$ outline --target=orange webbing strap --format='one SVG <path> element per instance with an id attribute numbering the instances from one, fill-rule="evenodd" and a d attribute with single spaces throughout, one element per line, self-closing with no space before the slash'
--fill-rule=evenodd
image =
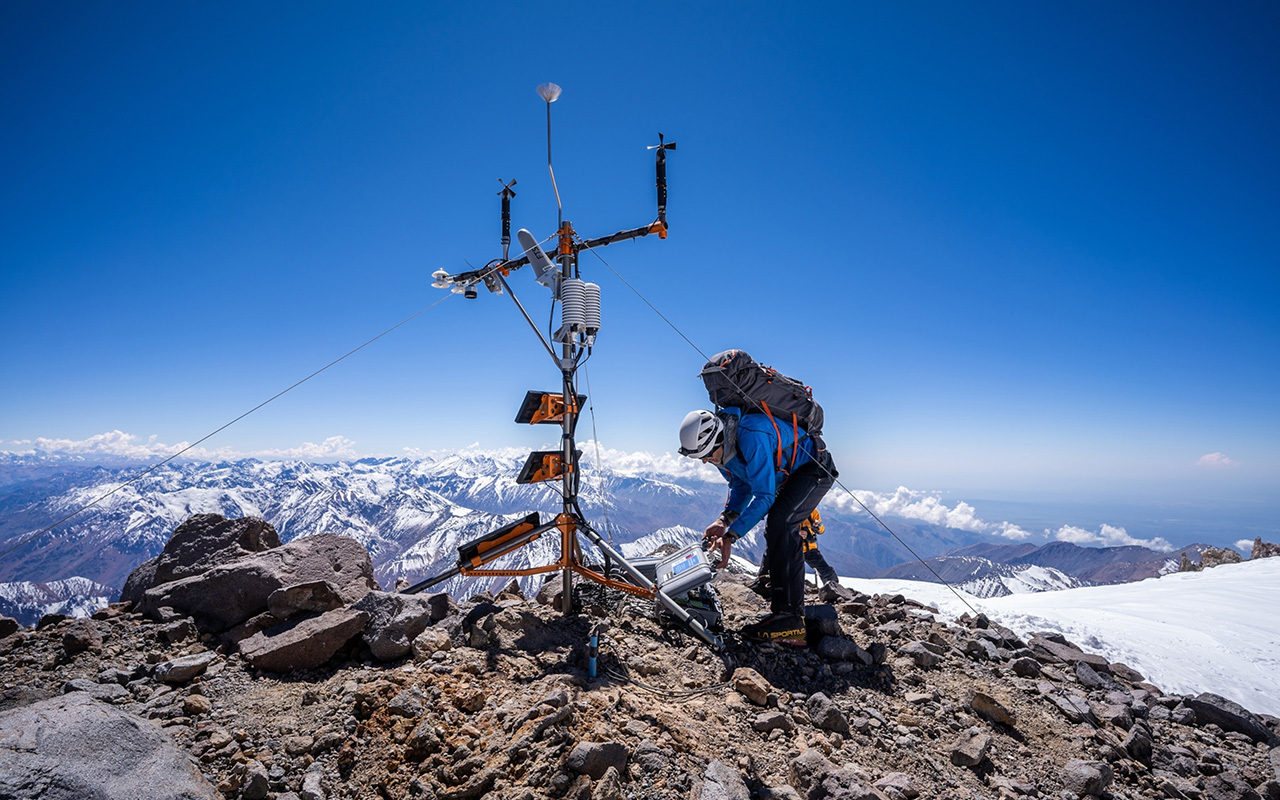
<path id="1" fill-rule="evenodd" d="M 797 416 L 793 411 L 793 440 L 791 464 L 792 471 L 794 471 L 795 462 L 798 450 L 798 423 Z"/>
<path id="2" fill-rule="evenodd" d="M 761 401 L 761 405 L 766 415 L 774 426 L 777 446 L 776 459 L 776 470 L 782 472 L 789 474 L 782 466 L 782 456 L 781 437 L 780 430 L 773 415 L 765 402 Z"/>

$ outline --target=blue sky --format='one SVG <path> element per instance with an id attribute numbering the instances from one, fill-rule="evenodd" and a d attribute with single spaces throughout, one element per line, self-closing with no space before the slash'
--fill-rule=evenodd
<path id="1" fill-rule="evenodd" d="M 644 224 L 655 215 L 651 153 L 659 130 L 680 145 L 669 161 L 671 238 L 611 246 L 599 253 L 707 353 L 738 346 L 813 385 L 827 410 L 827 434 L 849 484 L 879 490 L 900 485 L 999 496 L 1274 504 L 1280 487 L 1280 154 L 1279 9 L 1270 3 L 1070 3 L 609 4 L 11 3 L 0 7 L 0 142 L 5 178 L 0 184 L 0 450 L 42 438 L 79 440 L 116 430 L 160 444 L 191 442 L 440 297 L 429 273 L 478 266 L 499 254 L 497 178 L 518 179 L 513 223 L 546 237 L 555 227 L 539 82 L 565 87 L 553 110 L 556 173 L 567 216 L 586 237 Z M 209 441 L 208 446 L 263 453 L 341 437 L 346 452 L 379 454 L 469 446 L 539 446 L 549 435 L 510 423 L 525 389 L 557 386 L 544 353 L 506 297 L 452 298 Z M 671 451 L 682 415 L 706 400 L 695 377 L 702 359 L 589 253 L 582 271 L 603 286 L 604 331 L 588 368 L 600 440 L 620 450 Z M 521 272 L 512 283 L 536 317 L 547 317 L 547 292 Z"/>

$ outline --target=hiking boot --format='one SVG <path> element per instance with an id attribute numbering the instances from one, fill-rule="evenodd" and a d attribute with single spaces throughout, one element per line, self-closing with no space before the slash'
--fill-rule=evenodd
<path id="1" fill-rule="evenodd" d="M 836 582 L 827 582 L 818 590 L 818 598 L 823 602 L 830 603 L 851 601 L 853 598 L 853 592 L 849 589 Z"/>
<path id="2" fill-rule="evenodd" d="M 770 613 L 755 623 L 744 626 L 741 632 L 743 638 L 753 641 L 768 642 L 798 646 L 807 646 L 805 620 L 798 615 Z"/>
<path id="3" fill-rule="evenodd" d="M 766 600 L 771 599 L 771 586 L 769 577 L 765 576 L 758 577 L 748 585 L 749 589 Z"/>

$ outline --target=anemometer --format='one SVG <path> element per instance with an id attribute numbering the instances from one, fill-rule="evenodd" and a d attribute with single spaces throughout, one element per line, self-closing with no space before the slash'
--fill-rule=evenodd
<path id="1" fill-rule="evenodd" d="M 508 294 L 552 360 L 561 377 L 561 392 L 528 391 L 514 420 L 519 424 L 558 424 L 561 428 L 561 448 L 530 453 L 517 478 L 517 484 L 560 482 L 562 510 L 552 521 L 542 522 L 537 512 L 461 546 L 456 566 L 407 589 L 417 593 L 457 575 L 488 577 L 517 577 L 562 572 L 561 611 L 572 614 L 572 580 L 574 574 L 625 593 L 656 601 L 699 639 L 719 649 L 721 638 L 708 631 L 702 620 L 711 619 L 704 613 L 690 614 L 688 593 L 715 577 L 708 563 L 682 563 L 679 581 L 669 582 L 652 569 L 647 572 L 632 564 L 604 540 L 585 519 L 578 502 L 581 452 L 576 449 L 575 430 L 586 397 L 576 392 L 576 373 L 581 363 L 591 353 L 601 329 L 600 286 L 582 279 L 577 258 L 581 252 L 654 234 L 664 240 L 667 236 L 666 208 L 667 202 L 666 155 L 677 148 L 660 133 L 654 149 L 657 196 L 657 218 L 647 225 L 591 239 L 582 239 L 565 218 L 552 163 L 551 138 L 551 104 L 560 97 L 561 87 L 549 82 L 536 88 L 547 109 L 548 168 L 558 208 L 558 230 L 544 241 L 556 240 L 549 254 L 540 241 L 526 229 L 516 231 L 521 255 L 510 258 L 511 201 L 517 181 L 501 182 L 502 255 L 479 269 L 452 275 L 441 269 L 432 274 L 433 286 L 476 299 L 482 285 L 490 294 Z M 512 290 L 506 278 L 523 266 L 532 266 L 535 282 L 548 289 L 561 310 L 560 325 L 548 341 Z M 490 563 L 545 535 L 559 534 L 561 541 L 560 559 L 555 564 L 516 570 L 485 568 Z M 581 562 L 579 534 L 595 545 L 616 568 L 604 575 Z M 707 560 L 699 549 L 687 558 Z M 672 597 L 679 594 L 684 604 Z"/>

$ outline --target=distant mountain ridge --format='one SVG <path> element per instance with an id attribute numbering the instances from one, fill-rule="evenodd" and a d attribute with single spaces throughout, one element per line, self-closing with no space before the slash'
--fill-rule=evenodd
<path id="1" fill-rule="evenodd" d="M 1203 552 L 1209 545 L 1197 543 L 1171 552 L 1163 552 L 1139 546 L 1085 547 L 1072 543 L 1059 541 L 1041 545 L 1030 544 L 980 543 L 954 549 L 934 558 L 894 565 L 874 577 L 940 582 L 938 578 L 979 597 L 996 597 L 1032 591 L 1042 591 L 1088 585 L 1127 583 L 1176 572 L 1183 552 L 1193 562 L 1198 563 Z"/>
<path id="2" fill-rule="evenodd" d="M 0 582 L 53 585 L 76 576 L 117 592 L 134 567 L 159 553 L 174 528 L 195 513 L 262 517 L 275 526 L 283 541 L 324 532 L 352 536 L 371 551 L 378 580 L 388 588 L 401 576 L 413 582 L 438 573 L 454 563 L 458 546 L 536 510 L 548 518 L 560 509 L 556 485 L 518 485 L 514 480 L 527 454 L 522 450 L 470 450 L 424 457 L 376 458 L 331 462 L 237 460 L 214 463 L 174 462 L 164 465 L 0 562 Z M 579 499 L 584 513 L 601 534 L 632 555 L 660 544 L 696 542 L 704 525 L 724 506 L 725 484 L 708 468 L 677 456 L 615 455 L 600 465 L 586 462 Z M 1039 550 L 1032 545 L 991 543 L 993 525 L 952 528 L 937 520 L 902 517 L 881 510 L 897 537 L 878 527 L 847 494 L 829 498 L 822 507 L 827 532 L 819 539 L 823 554 L 842 576 L 870 577 L 913 558 L 910 549 L 926 558 L 969 548 L 1010 558 L 1034 558 Z M 140 466 L 100 466 L 76 458 L 0 455 L 0 546 L 7 546 L 69 514 L 136 475 Z M 1043 590 L 1072 584 L 1050 572 L 1034 576 L 987 570 L 982 577 L 995 580 L 983 592 Z M 558 553 L 558 543 L 546 538 L 509 555 L 502 567 L 517 569 L 552 563 Z M 758 560 L 764 550 L 758 532 L 744 538 L 734 552 Z M 452 592 L 484 588 L 496 581 L 456 578 L 441 587 Z M 71 594 L 48 604 L 77 599 Z"/>
<path id="3" fill-rule="evenodd" d="M 81 577 L 74 577 L 65 580 L 46 583 L 28 582 L 0 583 L 0 615 L 14 618 L 26 626 L 32 626 L 42 615 L 53 613 L 82 618 L 116 599 L 119 591 Z"/>

